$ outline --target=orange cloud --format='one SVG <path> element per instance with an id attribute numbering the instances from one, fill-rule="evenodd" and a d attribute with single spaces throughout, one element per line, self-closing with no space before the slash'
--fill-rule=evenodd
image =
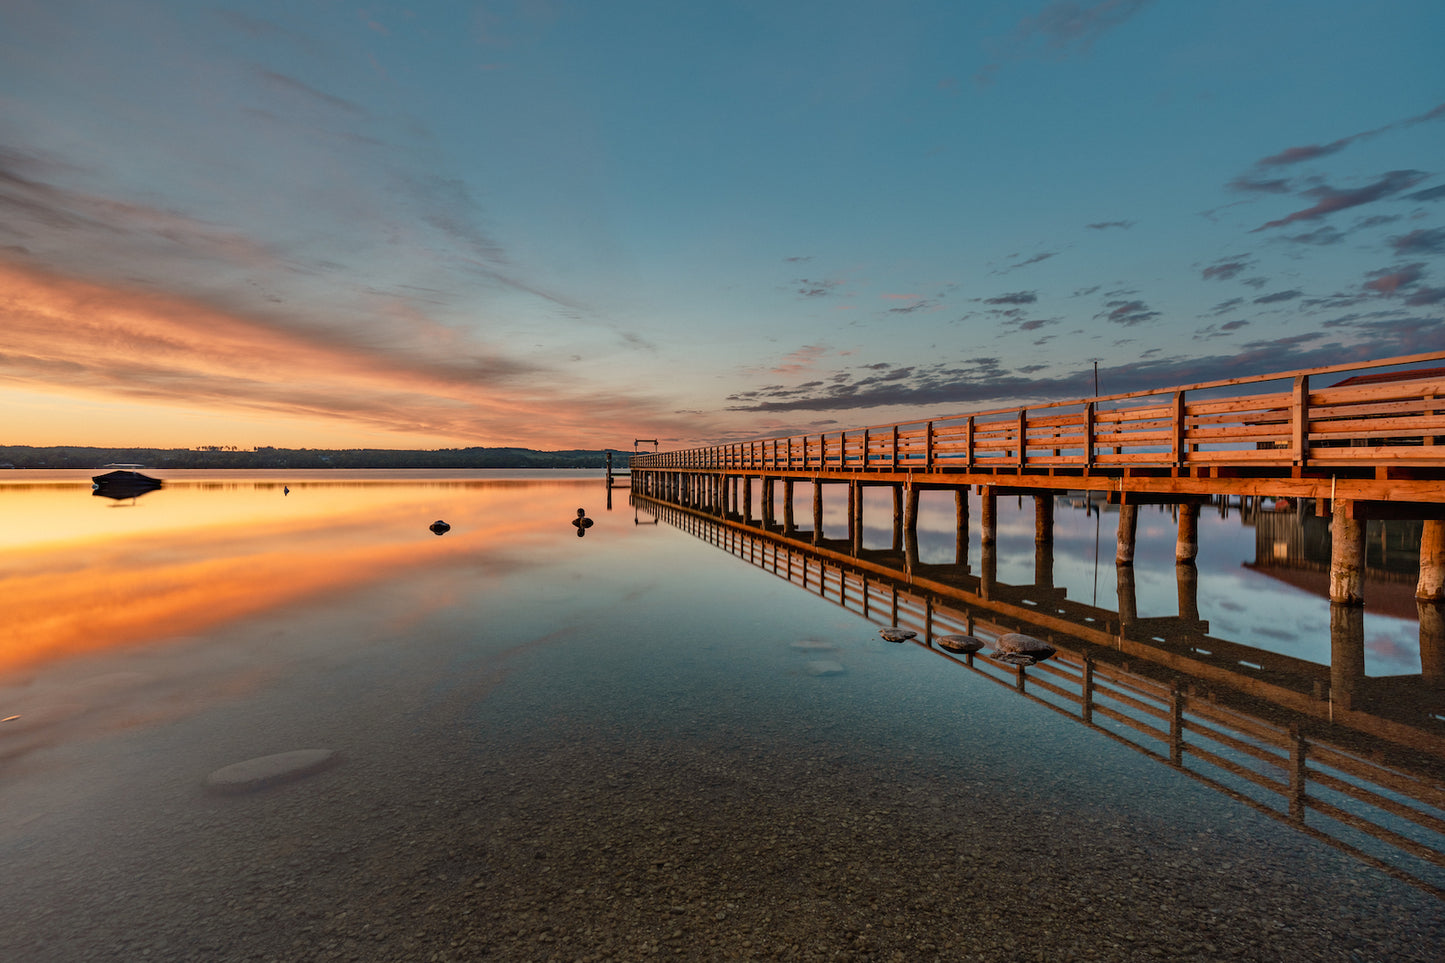
<path id="1" fill-rule="evenodd" d="M 477 343 L 472 337 L 414 313 L 389 319 L 406 337 L 368 338 L 366 331 L 302 327 L 224 309 L 176 294 L 110 285 L 0 263 L 0 312 L 7 339 L 0 357 L 0 381 L 16 390 L 206 412 L 218 419 L 307 420 L 315 425 L 313 447 L 338 447 L 327 433 L 349 426 L 392 437 L 391 447 L 505 445 L 544 448 L 597 447 L 621 444 L 638 432 L 673 437 L 699 431 L 697 421 L 679 419 L 645 396 L 593 390 L 564 370 L 538 368 Z M 123 439 L 102 441 L 87 436 L 87 425 L 76 423 L 72 437 L 10 438 L 12 444 L 135 444 Z M 248 444 L 275 444 L 263 436 Z"/>

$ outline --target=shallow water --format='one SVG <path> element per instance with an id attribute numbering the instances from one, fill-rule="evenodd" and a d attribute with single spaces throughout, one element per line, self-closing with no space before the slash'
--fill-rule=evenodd
<path id="1" fill-rule="evenodd" d="M 1434 959 L 1445 933 L 1438 833 L 1371 815 L 1414 847 L 1402 852 L 1339 820 L 1293 823 L 1247 778 L 1180 765 L 1125 723 L 1066 719 L 1059 699 L 979 657 L 974 667 L 880 639 L 877 587 L 844 595 L 758 565 L 764 546 L 603 486 L 598 473 L 163 473 L 165 488 L 126 502 L 92 497 L 86 473 L 11 472 L 0 478 L 0 592 L 8 602 L 0 653 L 0 856 L 9 876 L 0 939 L 3 959 L 415 959 L 858 958 Z M 1258 526 L 1205 510 L 1196 603 L 1211 637 L 1328 668 L 1332 659 L 1329 603 L 1257 571 Z M 1110 517 L 1059 506 L 1051 581 L 1069 600 L 1118 613 Z M 1141 516 L 1134 591 L 1141 620 L 1179 614 L 1171 519 L 1164 512 Z M 336 749 L 334 767 L 254 793 L 220 797 L 202 788 L 206 774 L 237 761 L 303 748 Z M 1398 805 L 1440 820 L 1437 731 L 1415 719 L 1406 746 L 1384 746 L 1395 776 L 1421 785 L 1388 788 Z M 1365 677 L 1420 676 L 1419 622 L 1365 609 Z M 1025 587 L 1037 580 L 1031 504 L 1001 505 L 998 582 Z M 952 497 L 924 498 L 917 569 L 942 578 L 957 560 Z M 880 556 L 891 547 L 887 506 L 867 502 L 864 548 Z M 570 523 L 579 506 L 596 522 L 581 538 Z M 826 534 L 847 520 L 831 505 Z"/>

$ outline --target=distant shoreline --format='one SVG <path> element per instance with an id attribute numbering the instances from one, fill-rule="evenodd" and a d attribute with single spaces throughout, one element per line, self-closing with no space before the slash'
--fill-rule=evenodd
<path id="1" fill-rule="evenodd" d="M 380 449 L 292 449 L 264 447 L 250 450 L 130 448 L 0 446 L 0 469 L 96 469 L 116 463 L 138 464 L 151 468 L 200 469 L 466 469 L 555 468 L 604 469 L 609 452 L 615 469 L 625 469 L 631 452 L 616 450 L 584 450 L 544 451 L 522 448 L 479 448 L 420 450 Z"/>

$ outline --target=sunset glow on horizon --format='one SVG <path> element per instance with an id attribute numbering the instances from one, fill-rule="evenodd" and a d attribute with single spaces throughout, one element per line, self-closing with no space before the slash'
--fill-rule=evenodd
<path id="1" fill-rule="evenodd" d="M 257 0 L 228 5 L 59 0 L 0 8 L 0 445 L 121 447 L 627 448 L 635 437 L 658 438 L 666 449 L 1088 396 L 1097 361 L 1102 392 L 1113 393 L 1437 350 L 1445 345 L 1445 102 L 1435 40 L 1445 32 L 1445 7 L 1425 1 L 1165 4 L 1144 0 L 999 0 L 953 7 L 859 4 L 524 4 L 301 5 Z"/>

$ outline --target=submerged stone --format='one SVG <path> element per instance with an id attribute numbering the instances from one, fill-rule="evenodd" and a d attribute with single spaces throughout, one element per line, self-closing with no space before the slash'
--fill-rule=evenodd
<path id="1" fill-rule="evenodd" d="M 950 634 L 936 637 L 935 641 L 939 647 L 951 653 L 964 654 L 970 654 L 978 652 L 983 648 L 985 643 L 980 639 L 972 635 Z"/>
<path id="2" fill-rule="evenodd" d="M 443 520 L 437 520 L 428 527 L 434 534 L 441 535 L 450 530 L 451 526 Z"/>
<path id="3" fill-rule="evenodd" d="M 1022 633 L 1008 633 L 999 637 L 995 642 L 990 657 L 996 660 L 1017 665 L 1031 665 L 1045 660 L 1056 654 L 1056 649 L 1044 641 Z"/>
<path id="4" fill-rule="evenodd" d="M 229 794 L 251 792 L 316 773 L 329 766 L 337 758 L 333 749 L 302 749 L 260 757 L 233 764 L 214 771 L 205 779 L 205 787 L 214 792 Z"/>
<path id="5" fill-rule="evenodd" d="M 891 642 L 900 643 L 916 637 L 917 633 L 913 630 L 903 629 L 895 626 L 881 629 L 880 636 L 885 640 Z"/>
<path id="6" fill-rule="evenodd" d="M 842 664 L 834 660 L 814 660 L 807 663 L 806 668 L 808 674 L 815 677 L 840 675 L 845 674 L 846 670 Z"/>

